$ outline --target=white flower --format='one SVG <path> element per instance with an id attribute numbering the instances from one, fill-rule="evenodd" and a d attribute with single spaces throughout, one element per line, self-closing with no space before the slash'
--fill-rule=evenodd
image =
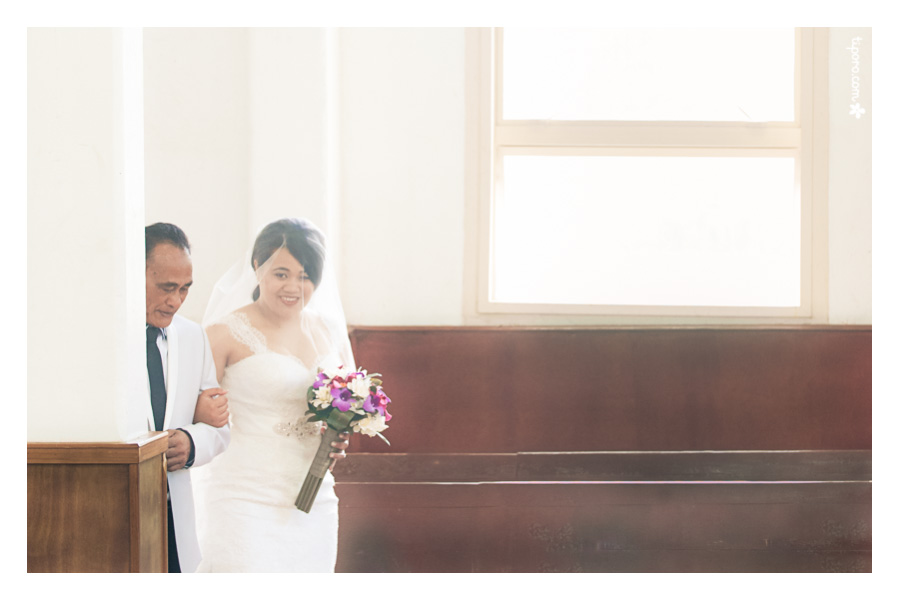
<path id="1" fill-rule="evenodd" d="M 331 405 L 333 398 L 330 391 L 330 386 L 324 385 L 315 390 L 315 397 L 313 400 L 313 405 L 317 408 L 325 408 Z"/>
<path id="2" fill-rule="evenodd" d="M 322 369 L 328 378 L 329 381 L 333 379 L 337 376 L 345 377 L 347 373 L 346 374 L 346 369 L 339 367 L 328 367 Z"/>
<path id="3" fill-rule="evenodd" d="M 388 428 L 385 421 L 385 417 L 377 413 L 375 414 L 371 414 L 364 418 L 353 423 L 353 430 L 356 432 L 365 434 L 369 436 L 373 436 L 377 433 L 381 432 Z"/>
<path id="4" fill-rule="evenodd" d="M 348 387 L 350 389 L 354 396 L 365 399 L 369 394 L 369 389 L 371 386 L 371 380 L 367 377 L 360 378 L 356 378 L 349 382 Z"/>

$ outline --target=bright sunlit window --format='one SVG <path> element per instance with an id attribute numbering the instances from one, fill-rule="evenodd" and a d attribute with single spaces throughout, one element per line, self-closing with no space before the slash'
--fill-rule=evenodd
<path id="1" fill-rule="evenodd" d="M 488 138 L 491 181 L 482 223 L 486 277 L 482 278 L 478 308 L 483 312 L 753 316 L 809 319 L 813 317 L 814 265 L 813 139 L 815 46 L 814 30 L 710 29 L 502 29 L 486 35 L 490 48 L 490 94 L 484 95 L 492 116 Z"/>
<path id="2" fill-rule="evenodd" d="M 648 121 L 729 121 L 794 122 L 795 32 L 787 29 L 504 29 L 502 38 L 503 116 L 507 121 L 522 119 Z"/>
<path id="3" fill-rule="evenodd" d="M 557 304 L 764 306 L 800 306 L 800 206 L 793 192 L 794 166 L 793 157 L 740 157 L 506 156 L 504 160 L 505 194 L 496 209 L 496 265 L 495 296 L 499 301 Z M 725 201 L 722 190 L 733 190 Z M 535 285 L 550 280 L 553 285 Z"/>

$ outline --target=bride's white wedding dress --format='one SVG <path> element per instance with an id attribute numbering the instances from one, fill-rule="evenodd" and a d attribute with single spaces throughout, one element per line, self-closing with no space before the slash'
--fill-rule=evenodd
<path id="1" fill-rule="evenodd" d="M 227 390 L 231 417 L 231 441 L 228 449 L 207 465 L 192 471 L 197 507 L 197 528 L 203 558 L 197 572 L 333 572 L 337 554 L 338 502 L 331 473 L 327 473 L 309 515 L 297 509 L 294 503 L 320 442 L 319 426 L 306 423 L 306 391 L 315 379 L 317 367 L 337 367 L 337 358 L 323 359 L 323 363 L 308 367 L 294 357 L 270 351 L 262 334 L 252 326 L 245 315 L 233 312 L 219 322 L 227 325 L 232 335 L 254 353 L 227 368 L 220 386 Z"/>

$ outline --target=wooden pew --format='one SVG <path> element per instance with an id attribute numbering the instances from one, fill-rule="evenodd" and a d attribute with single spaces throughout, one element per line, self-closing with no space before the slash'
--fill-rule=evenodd
<path id="1" fill-rule="evenodd" d="M 341 506 L 338 571 L 444 572 L 625 571 L 636 572 L 871 571 L 871 327 L 515 329 L 511 328 L 355 328 L 351 334 L 358 365 L 384 374 L 394 420 L 386 433 L 392 444 L 355 436 L 349 457 L 336 471 Z"/>

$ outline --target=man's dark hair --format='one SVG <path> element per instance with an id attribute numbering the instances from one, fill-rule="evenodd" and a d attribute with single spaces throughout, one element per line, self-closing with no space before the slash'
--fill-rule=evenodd
<path id="1" fill-rule="evenodd" d="M 156 223 L 145 227 L 145 260 L 149 258 L 154 248 L 161 243 L 169 243 L 190 253 L 190 245 L 186 234 L 178 226 L 168 223 Z"/>

